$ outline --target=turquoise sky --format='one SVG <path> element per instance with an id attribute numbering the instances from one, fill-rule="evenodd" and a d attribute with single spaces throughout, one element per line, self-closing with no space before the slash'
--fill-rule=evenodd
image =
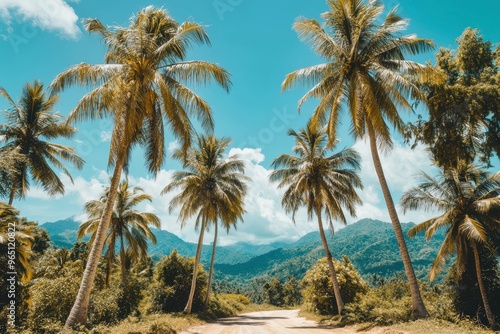
<path id="1" fill-rule="evenodd" d="M 58 0 L 1 0 L 0 6 L 0 84 L 17 100 L 24 83 L 38 79 L 48 86 L 55 76 L 72 65 L 83 62 L 101 64 L 105 50 L 97 36 L 90 36 L 83 31 L 81 18 L 97 17 L 106 25 L 127 25 L 131 16 L 145 6 L 163 7 L 179 22 L 190 20 L 205 25 L 213 46 L 195 46 L 188 55 L 188 59 L 199 59 L 218 63 L 230 72 L 233 86 L 229 94 L 214 85 L 193 88 L 213 107 L 217 135 L 231 137 L 235 148 L 249 161 L 250 174 L 265 179 L 270 163 L 277 155 L 290 151 L 293 142 L 286 135 L 287 129 L 304 127 L 314 103 L 307 104 L 299 116 L 296 107 L 297 101 L 306 91 L 299 89 L 281 93 L 280 86 L 286 74 L 296 69 L 322 62 L 308 46 L 299 41 L 291 27 L 296 17 L 318 18 L 327 8 L 325 0 L 294 1 L 276 0 L 222 0 L 212 1 L 192 0 L 136 1 Z M 80 133 L 69 144 L 74 146 L 87 163 L 82 171 L 71 170 L 78 183 L 68 186 L 67 196 L 49 198 L 34 188 L 26 200 L 14 203 L 26 217 L 40 222 L 53 221 L 75 215 L 81 218 L 83 201 L 99 197 L 99 190 L 106 181 L 109 141 L 107 137 L 112 125 L 111 121 L 76 123 Z M 440 47 L 456 48 L 455 40 L 466 27 L 478 28 L 484 38 L 496 43 L 500 38 L 500 26 L 498 22 L 500 4 L 497 0 L 477 1 L 388 0 L 383 2 L 388 9 L 398 5 L 401 16 L 411 19 L 407 33 L 431 39 Z M 250 202 L 243 232 L 227 239 L 227 243 L 242 240 L 253 242 L 295 238 L 315 228 L 311 222 L 294 228 L 279 207 L 280 193 L 263 179 L 251 185 Z M 165 161 L 164 170 L 156 181 L 146 174 L 140 152 L 135 152 L 130 177 L 157 198 L 148 208 L 163 216 L 163 227 L 189 239 L 193 238 L 189 231 L 180 231 L 173 216 L 166 213 L 167 200 L 152 192 L 165 186 L 172 169 L 179 169 L 179 165 L 169 160 Z M 366 217 L 373 213 L 377 218 L 384 219 L 384 206 L 378 191 L 378 186 L 368 168 L 363 173 L 365 180 L 365 208 L 361 211 Z M 401 161 L 403 154 L 412 157 L 408 166 L 398 166 L 403 189 L 410 184 L 409 177 L 427 164 L 419 158 L 424 152 L 411 152 L 405 147 L 397 145 L 395 153 L 386 159 Z M 62 93 L 56 110 L 66 116 L 86 90 L 74 88 Z M 340 131 L 341 147 L 354 144 L 348 133 L 348 125 L 343 125 Z M 422 55 L 414 59 L 421 62 L 434 61 L 434 52 Z M 395 197 L 397 202 L 402 189 L 394 176 Z M 288 232 L 283 234 L 280 228 L 271 226 L 275 220 L 284 224 Z M 421 216 L 410 216 L 405 220 L 418 220 Z M 0 110 L 8 106 L 0 99 Z M 165 142 L 170 143 L 174 140 L 168 135 Z M 363 143 L 356 143 L 361 150 L 365 147 Z"/>

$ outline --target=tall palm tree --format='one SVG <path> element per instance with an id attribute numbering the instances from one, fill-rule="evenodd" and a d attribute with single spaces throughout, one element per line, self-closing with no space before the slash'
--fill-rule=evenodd
<path id="1" fill-rule="evenodd" d="M 294 27 L 301 39 L 310 44 L 318 55 L 326 59 L 325 63 L 298 70 L 288 74 L 282 85 L 283 90 L 288 89 L 299 83 L 314 86 L 299 101 L 299 110 L 304 102 L 312 97 L 320 100 L 312 117 L 312 125 L 317 126 L 326 124 L 330 145 L 335 140 L 342 104 L 347 107 L 352 126 L 351 131 L 356 139 L 368 134 L 374 164 L 398 243 L 411 291 L 414 317 L 427 317 L 428 313 L 423 302 L 404 238 L 400 223 L 380 160 L 378 147 L 390 148 L 392 144 L 390 130 L 387 122 L 391 123 L 397 131 L 402 132 L 403 122 L 398 113 L 398 107 L 411 110 L 410 100 L 424 100 L 424 96 L 411 79 L 416 76 L 421 80 L 437 77 L 431 68 L 405 59 L 405 54 L 415 54 L 432 49 L 434 45 L 430 40 L 418 38 L 414 35 L 402 36 L 401 32 L 406 28 L 408 22 L 397 14 L 395 9 L 390 11 L 382 22 L 378 20 L 385 8 L 377 1 L 351 0 L 328 0 L 329 10 L 321 15 L 326 21 L 323 26 L 315 20 L 301 18 L 294 23 Z"/>
<path id="2" fill-rule="evenodd" d="M 332 221 L 336 219 L 346 225 L 346 218 L 342 208 L 347 209 L 351 215 L 355 216 L 355 205 L 362 203 L 354 187 L 363 187 L 356 171 L 359 167 L 359 155 L 352 149 L 345 149 L 332 155 L 327 155 L 329 151 L 334 149 L 334 145 L 329 148 L 326 144 L 328 135 L 322 130 L 318 131 L 309 123 L 307 128 L 298 132 L 289 129 L 289 135 L 295 138 L 294 152 L 297 156 L 284 154 L 275 159 L 271 166 L 277 169 L 270 174 L 270 181 L 279 182 L 278 188 L 286 188 L 282 201 L 282 205 L 287 213 L 291 212 L 294 223 L 296 211 L 305 205 L 309 219 L 316 215 L 321 239 L 328 263 L 338 311 L 340 315 L 345 307 L 340 293 L 340 289 L 332 257 L 324 231 L 322 218 L 323 213 L 327 219 L 329 227 L 333 231 Z"/>
<path id="3" fill-rule="evenodd" d="M 421 184 L 407 191 L 402 197 L 401 204 L 405 210 L 426 209 L 436 209 L 445 213 L 437 217 L 429 219 L 415 226 L 408 231 L 409 237 L 414 237 L 417 233 L 426 231 L 426 239 L 432 238 L 438 228 L 447 228 L 445 238 L 430 271 L 430 280 L 433 280 L 444 264 L 447 257 L 452 253 L 457 252 L 457 276 L 461 275 L 465 268 L 469 252 L 473 251 L 473 255 L 478 285 L 483 302 L 486 315 L 491 327 L 496 327 L 495 317 L 490 307 L 481 272 L 481 264 L 478 250 L 478 246 L 489 247 L 490 243 L 488 232 L 498 228 L 500 224 L 500 219 L 497 211 L 500 207 L 500 172 L 492 175 L 472 164 L 459 163 L 457 167 L 442 171 L 438 178 L 434 178 L 422 172 L 422 180 Z"/>
<path id="4" fill-rule="evenodd" d="M 48 140 L 63 138 L 71 138 L 76 132 L 75 128 L 62 122 L 64 117 L 52 111 L 58 99 L 57 95 L 46 96 L 43 84 L 35 80 L 33 84 L 27 83 L 23 88 L 21 96 L 17 104 L 11 97 L 5 89 L 0 87 L 0 95 L 6 99 L 12 107 L 5 111 L 6 123 L 0 129 L 0 136 L 6 144 L 0 150 L 4 152 L 11 152 L 21 157 L 12 163 L 13 172 L 10 179 L 9 206 L 13 203 L 15 197 L 23 198 L 29 189 L 30 184 L 29 177 L 51 195 L 64 194 L 64 185 L 54 170 L 52 166 L 60 169 L 72 180 L 70 173 L 64 166 L 60 159 L 70 162 L 80 170 L 85 162 L 78 156 L 73 148 L 59 144 L 49 142 Z"/>
<path id="5" fill-rule="evenodd" d="M 15 272 L 20 275 L 22 280 L 26 282 L 31 279 L 32 271 L 30 265 L 31 250 L 33 239 L 33 235 L 32 228 L 28 225 L 24 224 L 18 217 L 19 213 L 15 208 L 5 203 L 0 202 L 0 249 L 4 255 L 0 261 L 3 274 L 7 272 Z M 9 245 L 11 241 L 14 232 L 15 245 L 14 249 L 15 255 L 15 259 L 14 263 L 10 263 L 11 258 L 6 256 L 12 251 Z"/>
<path id="6" fill-rule="evenodd" d="M 154 244 L 156 244 L 156 238 L 149 226 L 160 228 L 161 224 L 159 217 L 153 213 L 145 212 L 139 212 L 133 208 L 145 201 L 151 201 L 152 197 L 150 195 L 143 193 L 143 189 L 139 187 L 129 188 L 128 180 L 124 180 L 119 186 L 110 225 L 108 231 L 106 238 L 106 250 L 105 254 L 106 262 L 106 284 L 108 284 L 112 265 L 115 260 L 115 254 L 118 242 L 122 282 L 125 286 L 127 275 L 126 262 L 126 251 L 130 252 L 130 256 L 133 261 L 140 261 L 147 259 L 148 243 L 148 238 Z M 90 233 L 89 247 L 95 242 L 96 233 L 109 195 L 109 188 L 107 188 L 104 195 L 98 200 L 93 200 L 85 203 L 85 209 L 90 219 L 79 226 L 77 237 L 81 238 Z"/>
<path id="7" fill-rule="evenodd" d="M 190 146 L 192 129 L 191 116 L 198 118 L 204 127 L 210 129 L 214 126 L 209 105 L 186 86 L 182 82 L 204 84 L 213 79 L 228 91 L 230 84 L 229 73 L 217 65 L 202 61 L 185 61 L 187 50 L 193 44 L 209 44 L 209 39 L 202 26 L 191 22 L 177 23 L 165 10 L 147 7 L 132 18 L 130 26 L 107 29 L 97 18 L 85 21 L 86 30 L 100 35 L 108 49 L 104 64 L 92 65 L 83 63 L 72 67 L 57 77 L 52 84 L 53 91 L 59 91 L 69 85 L 98 86 L 93 90 L 84 96 L 69 116 L 70 122 L 88 119 L 99 119 L 111 114 L 114 120 L 109 159 L 109 165 L 115 165 L 111 181 L 109 195 L 96 235 L 76 300 L 65 326 L 70 327 L 78 323 L 86 323 L 90 294 L 110 221 L 122 171 L 127 170 L 131 149 L 136 143 L 145 146 L 145 159 L 149 171 L 155 174 L 160 168 L 165 157 L 164 136 L 165 121 L 173 133 L 181 143 L 184 150 Z"/>
<path id="8" fill-rule="evenodd" d="M 232 226 L 236 227 L 236 222 L 243 219 L 244 208 L 243 203 L 247 188 L 246 182 L 248 178 L 244 175 L 244 162 L 234 155 L 224 159 L 224 153 L 231 141 L 227 138 L 218 139 L 213 135 L 207 136 L 198 136 L 197 147 L 190 149 L 185 159 L 184 167 L 187 171 L 178 171 L 174 173 L 171 183 L 163 189 L 162 195 L 178 188 L 182 191 L 172 199 L 169 207 L 170 211 L 180 206 L 179 219 L 183 227 L 192 217 L 196 216 L 195 227 L 200 231 L 193 272 L 190 294 L 184 312 L 191 313 L 194 294 L 196 287 L 196 279 L 205 230 L 212 224 L 216 227 L 212 251 L 212 255 L 206 301 L 210 293 L 211 276 L 213 272 L 213 268 L 219 220 L 227 230 Z M 174 154 L 175 158 L 184 159 L 180 151 Z"/>

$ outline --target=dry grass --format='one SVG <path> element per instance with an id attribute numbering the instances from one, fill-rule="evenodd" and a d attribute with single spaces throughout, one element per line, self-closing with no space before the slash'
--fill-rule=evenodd
<path id="1" fill-rule="evenodd" d="M 494 332 L 485 328 L 468 321 L 463 321 L 458 324 L 456 324 L 440 320 L 432 319 L 422 320 L 398 324 L 389 327 L 398 330 L 403 331 L 403 333 L 420 334 L 492 334 Z"/>
<path id="2" fill-rule="evenodd" d="M 156 314 L 147 316 L 141 319 L 130 317 L 119 323 L 118 325 L 109 327 L 105 326 L 99 326 L 93 329 L 90 333 L 101 334 L 112 334 L 159 333 L 171 329 L 177 332 L 180 332 L 192 326 L 196 326 L 205 323 L 205 322 L 201 320 L 195 315 L 187 315 L 180 313 L 178 314 Z"/>
<path id="3" fill-rule="evenodd" d="M 435 319 L 420 320 L 396 324 L 388 326 L 377 326 L 371 323 L 360 324 L 344 327 L 360 334 L 446 334 L 487 334 L 500 333 L 499 331 L 495 332 L 486 328 L 480 326 L 470 321 L 464 320 L 457 324 L 446 321 Z M 302 309 L 299 314 L 301 316 L 319 323 L 325 325 L 336 327 L 342 327 L 339 316 L 321 316 L 317 314 L 305 311 Z"/>

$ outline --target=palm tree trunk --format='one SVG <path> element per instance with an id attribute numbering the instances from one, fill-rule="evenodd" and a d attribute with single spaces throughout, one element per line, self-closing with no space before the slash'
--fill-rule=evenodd
<path id="1" fill-rule="evenodd" d="M 338 282 L 332 255 L 329 249 L 323 226 L 322 222 L 321 213 L 321 209 L 316 209 L 316 213 L 318 218 L 318 223 L 320 235 L 323 246 L 326 256 L 331 278 L 338 311 L 338 314 L 341 315 L 344 309 L 344 303 L 341 296 L 339 283 Z"/>
<path id="2" fill-rule="evenodd" d="M 8 206 L 12 206 L 15 196 L 15 194 L 16 188 L 14 184 L 13 186 L 10 193 L 9 198 Z"/>
<path id="3" fill-rule="evenodd" d="M 491 328 L 495 330 L 497 326 L 495 318 L 491 310 L 483 280 L 482 276 L 480 260 L 479 254 L 476 243 L 473 239 L 471 243 L 473 250 L 475 262 L 475 267 L 477 279 L 486 315 Z"/>
<path id="4" fill-rule="evenodd" d="M 215 226 L 214 239 L 212 249 L 211 259 L 209 273 L 207 291 L 204 303 L 204 308 L 205 310 L 208 304 L 211 290 L 212 279 L 213 273 L 214 263 L 216 251 L 216 247 L 218 235 L 218 226 L 217 222 L 215 222 Z"/>
<path id="5" fill-rule="evenodd" d="M 125 286 L 126 282 L 126 269 L 124 244 L 123 237 L 123 232 L 120 236 L 120 251 L 121 271 L 121 277 L 123 286 Z"/>
<path id="6" fill-rule="evenodd" d="M 370 143 L 371 152 L 374 165 L 379 181 L 390 217 L 396 237 L 410 288 L 412 303 L 413 314 L 414 318 L 425 318 L 429 316 L 423 301 L 415 274 L 406 244 L 401 226 L 389 188 L 383 170 L 378 152 L 376 137 L 372 124 L 368 120 L 367 125 Z"/>
<path id="7" fill-rule="evenodd" d="M 96 233 L 95 241 L 89 254 L 87 263 L 75 302 L 65 323 L 65 327 L 72 327 L 78 324 L 87 324 L 88 311 L 90 295 L 97 270 L 99 260 L 101 256 L 112 215 L 115 201 L 122 171 L 126 160 L 126 146 L 124 140 L 119 140 L 121 144 L 117 153 L 117 158 L 113 174 L 110 185 L 109 195 L 107 199 L 105 208 Z M 125 123 L 124 117 L 120 122 Z"/>
<path id="8" fill-rule="evenodd" d="M 193 301 L 196 287 L 197 276 L 198 272 L 198 265 L 199 265 L 202 246 L 205 228 L 206 228 L 206 219 L 204 216 L 202 219 L 202 224 L 196 253 L 194 265 L 193 274 L 190 292 L 189 297 L 187 303 L 183 312 L 187 314 L 191 314 Z"/>

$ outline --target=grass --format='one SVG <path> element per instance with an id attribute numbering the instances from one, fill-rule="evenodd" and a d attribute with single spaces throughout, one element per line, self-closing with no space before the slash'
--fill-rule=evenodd
<path id="1" fill-rule="evenodd" d="M 364 323 L 346 327 L 352 329 L 357 332 L 368 334 L 454 334 L 488 334 L 499 333 L 478 325 L 471 321 L 463 320 L 458 323 L 454 323 L 438 319 L 429 318 L 431 319 L 423 319 L 415 321 L 405 322 L 395 324 L 387 326 L 382 326 L 371 323 Z M 319 323 L 325 325 L 336 327 L 344 327 L 340 320 L 340 316 L 322 316 L 302 309 L 299 314 L 301 316 Z"/>
<path id="2" fill-rule="evenodd" d="M 167 314 L 152 314 L 140 318 L 136 317 L 129 317 L 116 325 L 110 326 L 100 325 L 86 332 L 90 334 L 171 334 L 182 332 L 190 327 L 204 324 L 208 321 L 213 320 L 212 314 L 208 313 L 186 315 L 182 313 L 171 313 Z M 222 312 L 227 312 L 221 317 L 253 312 L 281 309 L 270 305 L 262 305 L 252 304 L 248 298 L 240 295 L 232 294 L 220 294 L 214 299 L 218 302 L 211 305 Z M 79 334 L 83 332 L 67 331 L 63 334 Z M 27 334 L 33 333 L 25 332 Z"/>
<path id="3" fill-rule="evenodd" d="M 99 326 L 91 330 L 91 334 L 121 334 L 144 333 L 149 333 L 154 334 L 159 333 L 180 332 L 192 326 L 200 325 L 206 323 L 195 315 L 187 315 L 180 313 L 176 314 L 157 314 L 149 315 L 140 319 L 131 317 L 126 319 L 115 326 Z"/>

